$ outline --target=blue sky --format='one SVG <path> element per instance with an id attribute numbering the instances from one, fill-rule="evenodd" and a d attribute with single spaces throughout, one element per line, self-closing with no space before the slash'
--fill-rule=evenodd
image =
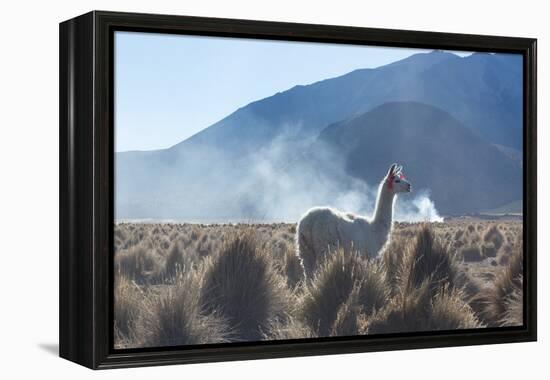
<path id="1" fill-rule="evenodd" d="M 167 148 L 189 137 L 249 103 L 288 89 L 296 85 L 303 85 L 344 74 L 356 69 L 378 67 L 426 50 L 312 43 L 172 35 L 130 32 L 115 32 L 115 151 L 144 150 Z"/>

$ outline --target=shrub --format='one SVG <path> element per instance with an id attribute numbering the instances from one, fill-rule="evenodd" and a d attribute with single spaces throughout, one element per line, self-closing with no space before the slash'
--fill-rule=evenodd
<path id="1" fill-rule="evenodd" d="M 427 280 L 420 286 L 411 290 L 406 294 L 400 293 L 387 302 L 386 306 L 369 319 L 367 323 L 367 330 L 368 334 L 376 334 L 402 332 L 417 331 L 422 331 L 428 329 L 430 300 L 429 293 L 429 284 Z"/>
<path id="2" fill-rule="evenodd" d="M 170 247 L 167 255 L 165 261 L 163 274 L 165 279 L 169 280 L 175 278 L 177 274 L 182 272 L 185 265 L 185 261 L 181 251 L 177 243 L 173 243 Z"/>
<path id="3" fill-rule="evenodd" d="M 460 286 L 464 285 L 464 279 L 459 276 L 460 271 L 453 258 L 436 238 L 432 230 L 428 224 L 424 224 L 418 229 L 414 242 L 405 249 L 403 257 L 398 269 L 399 286 L 402 293 L 406 293 L 411 289 L 416 288 L 429 279 L 430 289 L 432 292 L 446 282 L 453 286 Z"/>
<path id="4" fill-rule="evenodd" d="M 179 244 L 175 241 L 170 247 L 164 263 L 164 267 L 162 275 L 165 281 L 171 282 L 177 277 L 179 273 L 188 272 L 194 270 L 199 260 L 194 251 L 183 250 Z"/>
<path id="5" fill-rule="evenodd" d="M 363 279 L 359 282 L 357 292 L 357 301 L 361 308 L 361 312 L 369 315 L 383 307 L 389 297 L 390 297 L 391 291 L 388 285 L 386 272 L 382 262 L 374 260 L 363 260 Z"/>
<path id="6" fill-rule="evenodd" d="M 386 274 L 386 279 L 391 291 L 391 295 L 395 295 L 398 289 L 398 283 L 399 279 L 398 274 L 405 251 L 406 247 L 409 243 L 409 238 L 397 235 L 394 234 L 391 239 L 390 244 L 387 246 L 382 255 L 382 262 L 384 266 Z"/>
<path id="7" fill-rule="evenodd" d="M 436 237 L 431 227 L 426 224 L 417 229 L 415 239 L 404 247 L 400 255 L 385 253 L 384 261 L 388 271 L 393 277 L 394 290 L 392 299 L 387 302 L 385 307 L 380 310 L 368 319 L 366 329 L 368 333 L 380 333 L 450 329 L 454 326 L 464 326 L 473 327 L 480 326 L 473 311 L 467 302 L 472 294 L 477 294 L 478 289 L 460 269 L 455 261 Z"/>
<path id="8" fill-rule="evenodd" d="M 283 259 L 283 268 L 286 279 L 287 284 L 290 289 L 294 289 L 305 281 L 305 274 L 304 269 L 301 263 L 301 259 L 296 252 L 292 247 L 288 247 L 284 254 Z"/>
<path id="9" fill-rule="evenodd" d="M 499 272 L 496 276 L 493 284 L 482 292 L 478 298 L 478 302 L 483 305 L 479 313 L 480 318 L 489 326 L 494 327 L 522 324 L 523 316 L 523 258 L 522 245 L 518 244 L 510 258 L 508 265 Z"/>
<path id="10" fill-rule="evenodd" d="M 140 244 L 127 250 L 118 252 L 115 253 L 115 272 L 132 280 L 139 284 L 143 284 L 147 282 L 152 275 L 160 271 L 159 257 L 154 253 L 152 249 L 147 249 L 141 244 Z"/>
<path id="11" fill-rule="evenodd" d="M 292 291 L 299 291 L 305 280 L 305 274 L 303 266 L 301 264 L 301 259 L 292 244 L 279 244 L 282 242 L 277 240 L 275 244 L 267 244 L 262 250 L 266 252 L 272 257 L 273 265 L 284 280 L 288 289 Z"/>
<path id="12" fill-rule="evenodd" d="M 301 318 L 320 336 L 329 336 L 333 325 L 337 318 L 337 314 L 341 306 L 347 302 L 353 289 L 356 288 L 356 306 L 366 313 L 370 313 L 377 309 L 381 308 L 389 295 L 390 291 L 385 280 L 385 275 L 381 265 L 362 258 L 355 253 L 344 253 L 344 249 L 339 249 L 334 252 L 329 252 L 328 259 L 324 261 L 318 269 L 312 281 L 308 286 L 303 297 L 300 310 Z"/>
<path id="13" fill-rule="evenodd" d="M 502 245 L 504 241 L 504 237 L 496 224 L 492 224 L 486 231 L 483 236 L 483 241 L 486 243 L 493 243 L 496 250 L 497 251 L 499 250 Z"/>
<path id="14" fill-rule="evenodd" d="M 430 322 L 432 330 L 445 330 L 464 329 L 479 328 L 483 326 L 476 316 L 473 310 L 464 300 L 467 296 L 462 289 L 445 286 L 439 292 L 432 300 Z"/>
<path id="15" fill-rule="evenodd" d="M 430 290 L 430 280 L 426 279 L 422 284 L 406 294 L 401 294 L 390 301 L 386 307 L 372 317 L 367 323 L 367 333 L 372 334 L 445 330 L 474 328 L 478 328 L 483 326 L 476 317 L 472 309 L 463 300 L 461 290 L 444 284 L 433 297 Z"/>
<path id="16" fill-rule="evenodd" d="M 136 328 L 140 315 L 141 307 L 145 298 L 143 293 L 136 284 L 123 275 L 119 275 L 115 277 L 114 286 L 114 343 L 116 348 L 127 348 L 139 346 L 140 339 L 136 332 Z"/>
<path id="17" fill-rule="evenodd" d="M 161 292 L 150 299 L 145 305 L 140 322 L 139 328 L 145 338 L 143 346 L 148 347 L 155 347 L 215 343 L 221 343 L 229 341 L 231 334 L 229 328 L 223 319 L 215 315 L 203 313 L 200 308 L 199 295 L 200 281 L 196 274 L 183 275 L 178 278 L 176 284 L 172 286 L 166 286 Z"/>
<path id="18" fill-rule="evenodd" d="M 290 297 L 284 281 L 276 272 L 269 257 L 257 248 L 257 242 L 251 232 L 246 232 L 236 236 L 222 248 L 220 252 L 211 260 L 207 266 L 201 291 L 201 302 L 208 313 L 219 313 L 229 324 L 236 335 L 235 339 L 240 340 L 252 341 L 261 339 L 263 332 L 267 331 L 274 320 L 282 320 L 287 317 L 288 301 Z"/>
<path id="19" fill-rule="evenodd" d="M 315 333 L 308 325 L 297 319 L 289 316 L 285 321 L 277 320 L 271 322 L 268 329 L 262 334 L 262 339 L 269 340 L 284 340 L 295 339 L 314 338 L 318 336 Z"/>
<path id="20" fill-rule="evenodd" d="M 360 286 L 356 285 L 350 294 L 347 301 L 339 307 L 336 318 L 331 328 L 330 336 L 351 336 L 360 334 L 361 323 L 360 318 L 362 316 L 359 298 L 360 292 Z"/>
<path id="21" fill-rule="evenodd" d="M 519 276 L 517 283 L 512 284 L 511 291 L 504 299 L 504 311 L 501 316 L 498 322 L 502 326 L 518 326 L 523 324 L 523 290 L 518 284 L 523 282 L 523 276 Z"/>

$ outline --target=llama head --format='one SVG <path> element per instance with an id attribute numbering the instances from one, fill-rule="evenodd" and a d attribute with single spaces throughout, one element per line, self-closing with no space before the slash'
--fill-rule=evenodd
<path id="1" fill-rule="evenodd" d="M 391 192 L 395 194 L 405 192 L 411 192 L 411 184 L 406 180 L 402 170 L 402 166 L 399 166 L 395 163 L 391 165 L 391 166 L 385 179 L 385 187 Z"/>

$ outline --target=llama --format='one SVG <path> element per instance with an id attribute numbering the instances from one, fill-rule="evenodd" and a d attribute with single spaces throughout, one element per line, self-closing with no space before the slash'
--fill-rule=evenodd
<path id="1" fill-rule="evenodd" d="M 330 250 L 336 247 L 342 247 L 346 252 L 352 250 L 359 252 L 359 254 L 371 257 L 377 257 L 389 241 L 392 228 L 393 209 L 395 198 L 398 193 L 411 191 L 411 184 L 405 180 L 401 167 L 394 163 L 380 184 L 373 216 L 371 219 L 351 213 L 347 213 L 328 207 L 316 207 L 309 210 L 299 221 L 296 234 L 297 246 L 297 254 L 301 259 L 306 277 L 311 279 L 319 259 L 324 257 Z"/>

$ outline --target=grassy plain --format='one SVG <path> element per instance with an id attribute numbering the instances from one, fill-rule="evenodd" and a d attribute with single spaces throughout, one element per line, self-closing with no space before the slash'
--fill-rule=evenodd
<path id="1" fill-rule="evenodd" d="M 148 347 L 315 337 L 477 328 L 521 325 L 523 320 L 522 267 L 522 223 L 514 220 L 485 221 L 473 219 L 456 219 L 444 223 L 420 224 L 396 223 L 391 243 L 380 258 L 371 260 L 336 250 L 318 263 L 315 277 L 306 280 L 296 252 L 294 224 L 221 224 L 217 225 L 152 223 L 116 223 L 115 228 L 115 348 Z"/>

